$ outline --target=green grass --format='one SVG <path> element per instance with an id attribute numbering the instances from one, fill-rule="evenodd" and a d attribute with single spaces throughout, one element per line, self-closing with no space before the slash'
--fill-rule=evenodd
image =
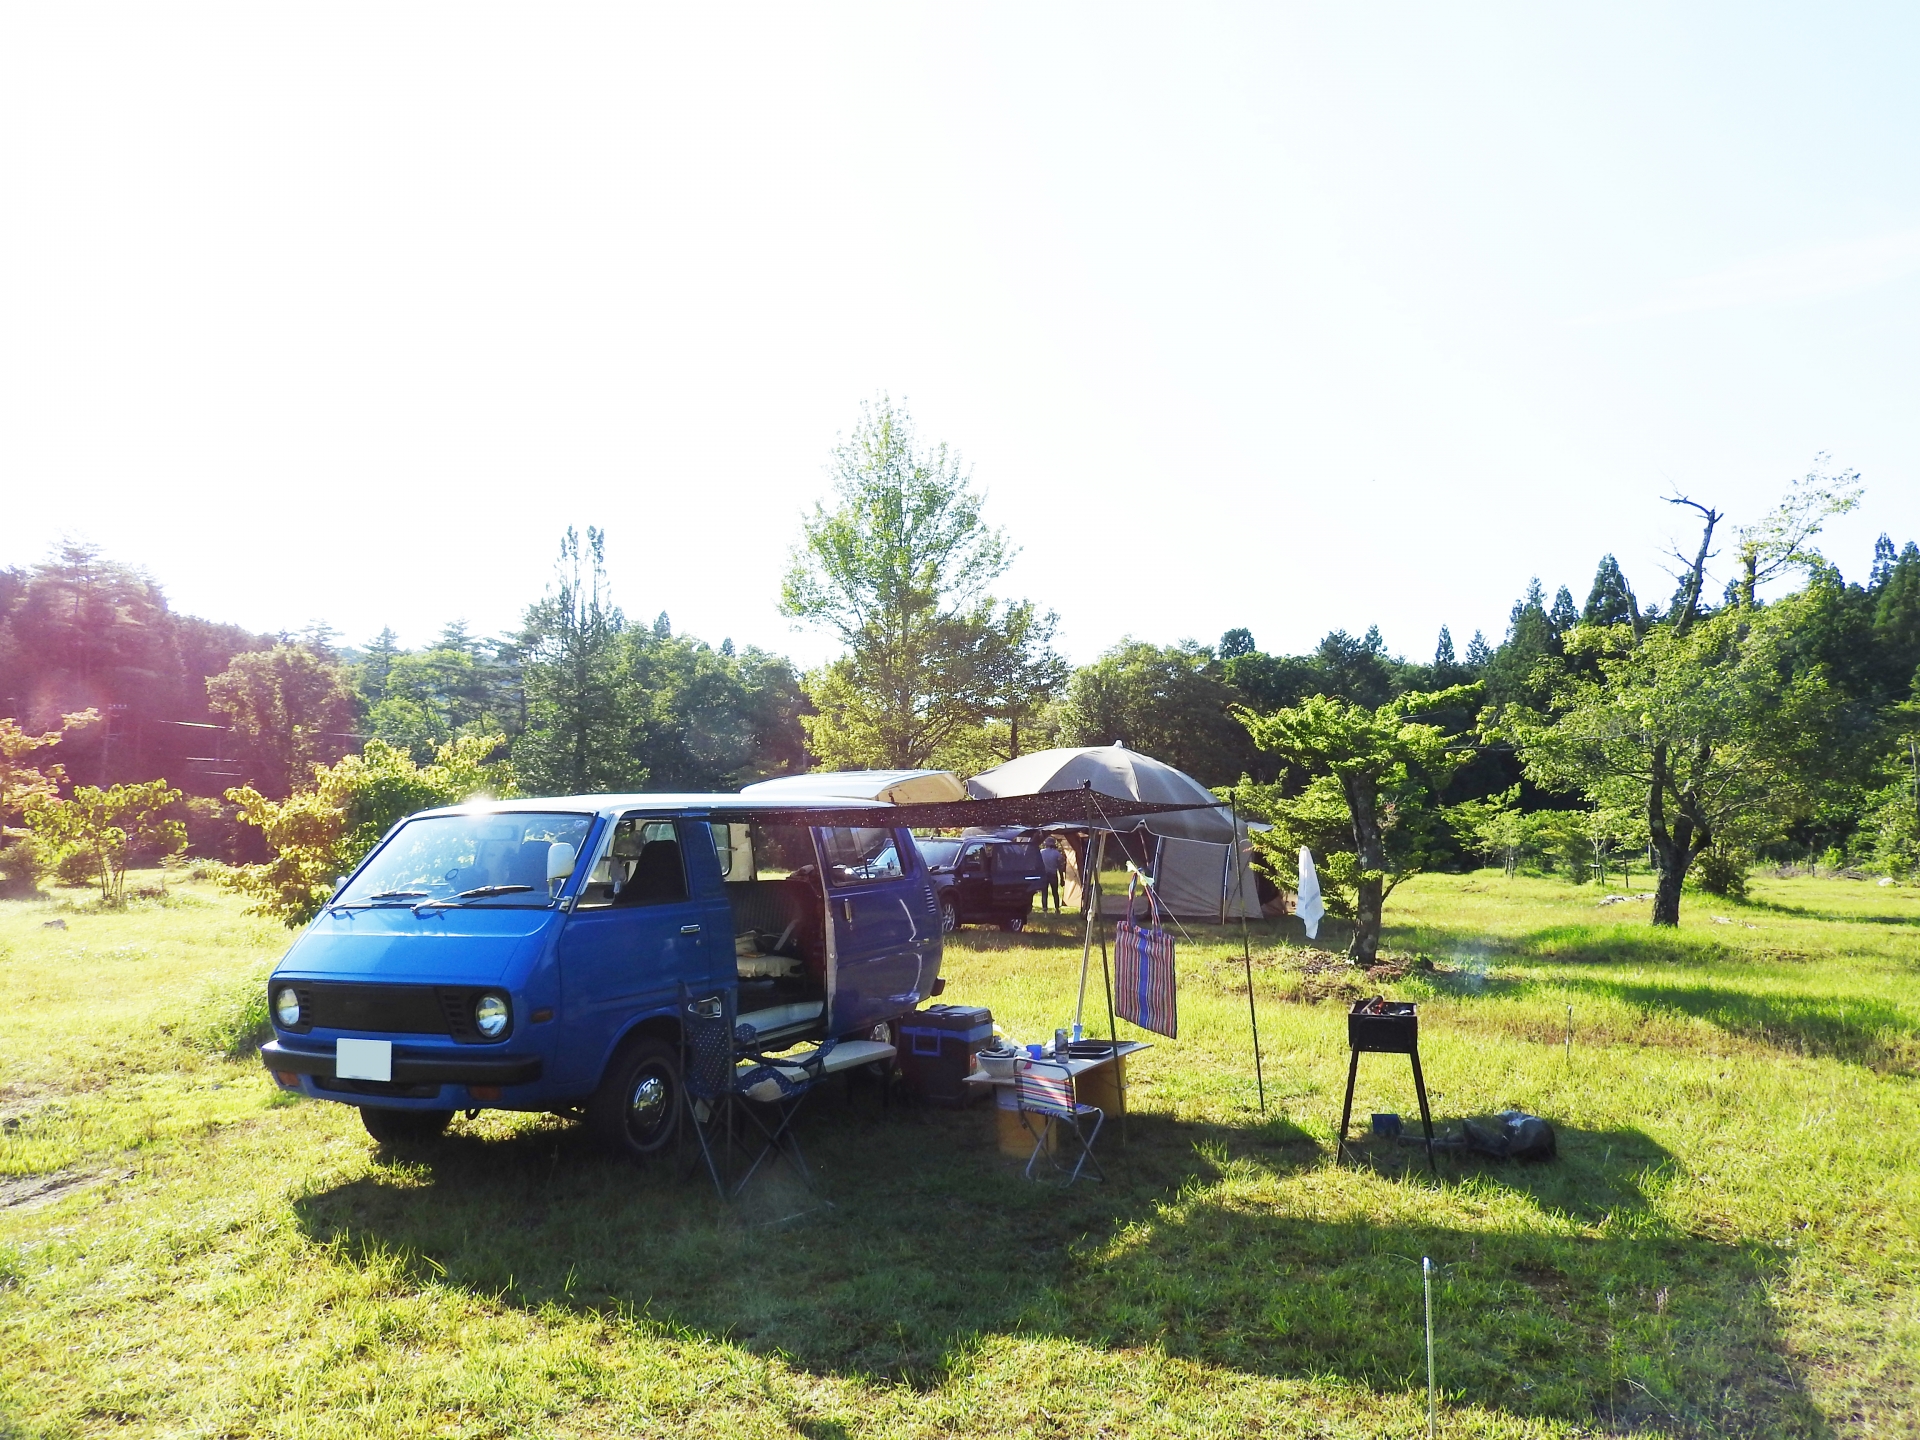
<path id="1" fill-rule="evenodd" d="M 1485 874 L 1411 881 L 1389 905 L 1389 946 L 1433 968 L 1353 981 L 1264 925 L 1253 934 L 1268 1106 L 1257 1106 L 1238 931 L 1203 928 L 1182 949 L 1182 1035 L 1136 1060 L 1129 1119 L 1101 1138 L 1109 1183 L 1032 1187 L 994 1149 L 989 1116 L 898 1107 L 882 1115 L 872 1091 L 816 1096 L 802 1131 L 834 1207 L 786 1221 L 798 1198 L 778 1179 L 723 1213 L 704 1182 L 633 1171 L 597 1155 L 560 1119 L 487 1114 L 413 1157 L 377 1153 L 347 1108 L 282 1099 L 246 1050 L 259 1025 L 258 981 L 288 938 L 197 885 L 118 914 L 8 902 L 0 917 L 0 1435 L 742 1435 L 761 1436 L 1414 1435 L 1424 1427 L 1419 1258 L 1435 1259 L 1443 1434 L 1897 1435 L 1920 1431 L 1920 1095 L 1920 893 L 1840 881 L 1760 881 L 1746 906 L 1690 896 L 1679 932 L 1653 933 L 1641 904 L 1597 908 L 1594 889 Z M 1347 1062 L 1340 996 L 1378 990 L 1421 999 L 1424 1066 L 1442 1119 L 1519 1106 L 1555 1121 L 1563 1156 L 1537 1167 L 1444 1159 L 1434 1180 L 1416 1148 L 1367 1144 L 1345 1168 L 1330 1157 Z M 1046 1036 L 1070 1014 L 1079 946 L 1064 924 L 1017 937 L 967 930 L 948 953 L 949 998 L 983 1001 L 1021 1039 Z M 1403 1062 L 1366 1058 L 1355 1113 L 1416 1108 Z"/>

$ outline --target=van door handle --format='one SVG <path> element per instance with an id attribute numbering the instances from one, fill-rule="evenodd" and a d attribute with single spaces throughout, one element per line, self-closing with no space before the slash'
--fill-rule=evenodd
<path id="1" fill-rule="evenodd" d="M 683 935 L 695 935 L 701 933 L 702 927 L 698 924 L 689 924 L 681 926 L 679 933 Z"/>
<path id="2" fill-rule="evenodd" d="M 854 907 L 850 898 L 842 900 L 843 912 L 847 924 L 851 927 L 854 922 Z"/>

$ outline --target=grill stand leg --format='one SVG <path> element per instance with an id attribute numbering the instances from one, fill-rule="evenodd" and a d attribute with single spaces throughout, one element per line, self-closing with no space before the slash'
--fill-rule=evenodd
<path id="1" fill-rule="evenodd" d="M 1437 1175 L 1433 1149 L 1434 1133 L 1420 1059 L 1416 1048 L 1410 1055 L 1425 1137 L 1427 1156 L 1431 1173 Z"/>
<path id="2" fill-rule="evenodd" d="M 1351 1116 L 1351 1108 L 1357 1073 L 1359 1050 L 1352 1050 L 1337 1148 L 1337 1161 L 1344 1161 L 1344 1148 Z"/>

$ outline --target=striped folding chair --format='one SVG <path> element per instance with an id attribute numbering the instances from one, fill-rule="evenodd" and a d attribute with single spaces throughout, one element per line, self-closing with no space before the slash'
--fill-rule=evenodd
<path id="1" fill-rule="evenodd" d="M 1026 1058 L 1019 1062 L 1015 1074 L 1016 1104 L 1023 1127 L 1037 1139 L 1024 1173 L 1031 1180 L 1035 1165 L 1045 1152 L 1056 1170 L 1067 1170 L 1049 1146 L 1050 1135 L 1067 1134 L 1078 1144 L 1080 1153 L 1065 1183 L 1070 1186 L 1090 1164 L 1094 1178 L 1106 1178 L 1091 1150 L 1104 1121 L 1104 1112 L 1097 1107 L 1081 1104 L 1075 1098 L 1072 1078 L 1066 1063 Z M 1082 1131 L 1082 1120 L 1087 1116 L 1094 1116 L 1091 1132 Z M 1037 1132 L 1028 1116 L 1040 1116 Z"/>

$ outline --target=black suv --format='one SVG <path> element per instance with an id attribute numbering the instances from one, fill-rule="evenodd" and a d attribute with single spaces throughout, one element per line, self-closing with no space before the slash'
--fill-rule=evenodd
<path id="1" fill-rule="evenodd" d="M 989 923 L 1009 931 L 1023 930 L 1035 896 L 1045 884 L 1046 872 L 1038 843 L 1024 837 L 972 836 L 959 839 L 923 838 L 916 841 L 935 886 L 943 931 L 949 933 L 964 923 Z"/>

